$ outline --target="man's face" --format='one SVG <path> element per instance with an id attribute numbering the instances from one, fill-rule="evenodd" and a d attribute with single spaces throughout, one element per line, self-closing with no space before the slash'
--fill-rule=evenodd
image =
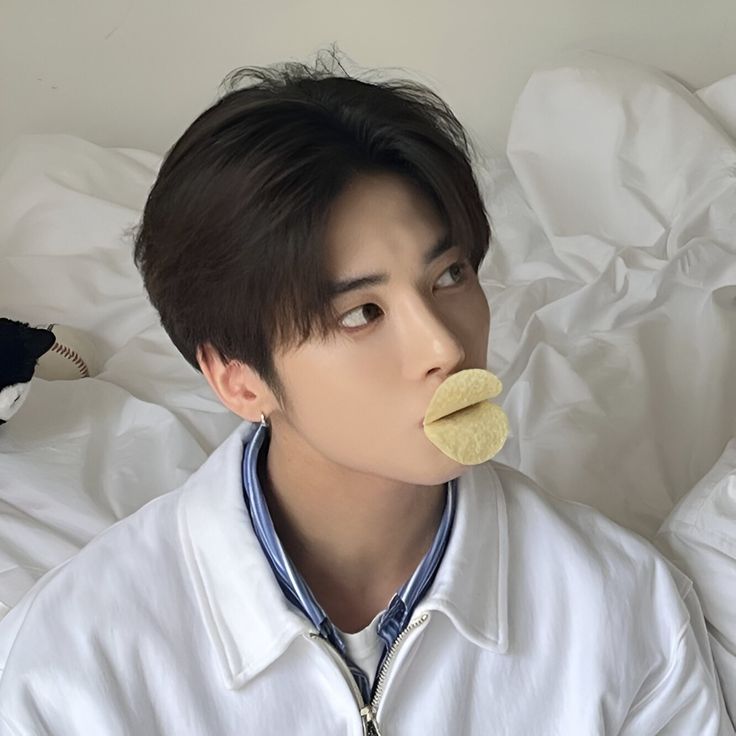
<path id="1" fill-rule="evenodd" d="M 334 299 L 341 323 L 325 342 L 314 337 L 299 348 L 273 356 L 290 403 L 288 415 L 277 408 L 271 414 L 272 442 L 281 445 L 281 455 L 325 466 L 319 469 L 362 473 L 419 485 L 436 485 L 459 475 L 465 467 L 445 456 L 425 436 L 421 422 L 437 386 L 451 374 L 469 368 L 486 368 L 491 309 L 476 275 L 456 243 L 426 265 L 425 256 L 446 233 L 441 220 L 424 194 L 398 176 L 383 174 L 357 177 L 336 201 L 327 230 L 327 249 L 330 281 L 337 283 L 369 274 L 386 273 L 387 282 L 345 292 Z"/>

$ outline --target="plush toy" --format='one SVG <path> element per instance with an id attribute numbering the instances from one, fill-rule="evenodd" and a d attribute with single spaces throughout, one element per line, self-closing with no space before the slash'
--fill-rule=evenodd
<path id="1" fill-rule="evenodd" d="M 97 356 L 92 342 L 80 331 L 70 326 L 55 324 L 33 326 L 6 318 L 0 318 L 0 424 L 7 422 L 20 408 L 27 396 L 33 375 L 45 380 L 71 380 L 93 376 L 98 373 Z"/>
<path id="2" fill-rule="evenodd" d="M 27 397 L 38 359 L 53 347 L 56 339 L 54 333 L 48 329 L 30 327 L 28 324 L 0 317 L 0 424 L 7 422 L 20 408 Z"/>

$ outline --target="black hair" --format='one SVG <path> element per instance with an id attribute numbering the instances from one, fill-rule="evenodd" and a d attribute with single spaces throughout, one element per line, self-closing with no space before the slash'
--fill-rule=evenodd
<path id="1" fill-rule="evenodd" d="M 196 350 L 209 343 L 223 361 L 237 360 L 252 367 L 283 403 L 286 391 L 274 367 L 274 349 L 302 344 L 315 334 L 324 338 L 336 328 L 325 258 L 324 235 L 332 203 L 353 177 L 365 173 L 387 172 L 398 174 L 419 187 L 435 205 L 453 244 L 460 244 L 476 272 L 489 248 L 490 224 L 471 164 L 472 142 L 447 104 L 427 86 L 404 78 L 374 83 L 349 75 L 332 52 L 328 52 L 341 71 L 325 64 L 319 53 L 314 68 L 295 62 L 235 69 L 224 80 L 225 95 L 197 117 L 166 154 L 144 208 L 134 245 L 134 260 L 165 331 L 190 365 L 201 372 Z M 255 82 L 241 86 L 249 78 Z"/>

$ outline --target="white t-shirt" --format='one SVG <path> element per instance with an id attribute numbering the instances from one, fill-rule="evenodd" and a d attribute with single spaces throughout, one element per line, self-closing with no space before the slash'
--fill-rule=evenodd
<path id="1" fill-rule="evenodd" d="M 337 630 L 343 639 L 349 656 L 368 676 L 370 685 L 372 688 L 384 643 L 377 633 L 378 621 L 385 609 L 378 613 L 374 619 L 363 629 L 354 633 L 346 633 L 339 629 Z"/>

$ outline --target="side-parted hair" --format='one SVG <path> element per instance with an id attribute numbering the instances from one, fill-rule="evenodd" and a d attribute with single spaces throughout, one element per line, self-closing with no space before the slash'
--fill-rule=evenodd
<path id="1" fill-rule="evenodd" d="M 225 364 L 233 360 L 250 365 L 283 403 L 286 395 L 273 359 L 275 349 L 299 346 L 316 334 L 323 340 L 338 327 L 330 293 L 324 237 L 332 203 L 356 174 L 386 172 L 398 174 L 417 185 L 434 203 L 453 244 L 461 245 L 476 273 L 489 248 L 490 224 L 471 164 L 472 143 L 446 103 L 429 88 L 409 80 L 368 82 L 334 70 L 289 62 L 267 67 L 243 67 L 228 74 L 223 84 L 227 93 L 195 119 L 165 155 L 135 235 L 134 260 L 165 331 L 190 365 L 201 372 L 196 350 L 208 342 Z M 248 76 L 258 81 L 246 87 L 237 86 Z"/>

